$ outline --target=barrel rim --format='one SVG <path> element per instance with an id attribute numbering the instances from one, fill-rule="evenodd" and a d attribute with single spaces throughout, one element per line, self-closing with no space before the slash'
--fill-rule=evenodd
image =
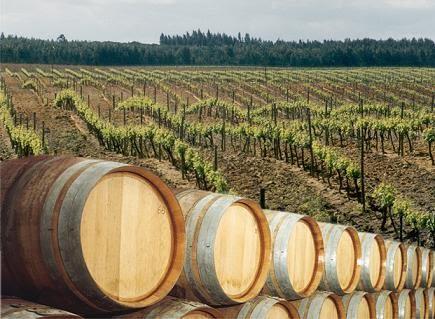
<path id="1" fill-rule="evenodd" d="M 328 292 L 326 298 L 325 296 L 325 300 L 329 298 L 333 301 L 337 308 L 338 316 L 340 319 L 344 319 L 346 317 L 346 313 L 344 305 L 341 298 L 337 295 L 331 292 Z"/>
<path id="2" fill-rule="evenodd" d="M 385 242 L 387 250 L 386 265 L 386 275 L 385 282 L 383 288 L 397 293 L 403 290 L 406 282 L 408 267 L 407 248 L 404 243 L 392 240 L 386 240 Z M 402 257 L 402 261 L 400 274 L 400 278 L 396 287 L 394 284 L 394 275 L 395 255 L 399 249 Z M 391 254 L 389 249 L 394 249 L 394 253 L 393 256 L 388 256 Z"/>
<path id="3" fill-rule="evenodd" d="M 86 280 L 104 295 L 110 298 L 112 302 L 122 307 L 133 308 L 139 308 L 153 304 L 164 298 L 169 292 L 175 284 L 182 270 L 184 257 L 185 239 L 184 219 L 178 202 L 168 186 L 158 177 L 149 171 L 143 168 L 109 161 L 100 161 L 95 164 L 113 164 L 114 166 L 100 175 L 90 189 L 92 190 L 102 178 L 110 174 L 118 172 L 127 172 L 135 174 L 143 178 L 151 184 L 160 195 L 166 206 L 170 215 L 172 234 L 171 256 L 167 271 L 160 281 L 156 288 L 145 295 L 126 299 L 114 296 L 103 289 L 95 280 L 90 273 L 87 264 L 83 261 L 83 268 L 86 269 Z M 79 287 L 81 286 L 71 275 L 66 268 L 64 268 L 76 290 L 83 291 Z M 79 246 L 76 253 L 84 260 L 83 251 L 80 236 L 75 240 L 78 240 Z M 89 192 L 83 200 L 83 205 L 88 197 Z M 77 228 L 80 234 L 80 223 Z M 64 258 L 61 261 L 65 267 Z M 59 236 L 57 240 L 63 240 Z M 59 246 L 59 253 L 62 251 Z M 80 215 L 80 220 L 82 219 L 82 215 Z M 59 219 L 59 225 L 62 225 Z M 75 180 L 81 175 L 80 173 Z"/>
<path id="4" fill-rule="evenodd" d="M 431 287 L 432 282 L 434 277 L 435 263 L 435 254 L 433 250 L 428 248 L 422 248 L 422 277 L 421 286 L 426 288 Z M 425 255 L 429 262 L 428 269 L 423 261 L 423 259 Z M 427 279 L 423 281 L 423 274 L 427 272 Z M 423 253 L 427 251 L 427 254 Z"/>
<path id="5" fill-rule="evenodd" d="M 401 300 L 403 304 L 403 298 L 410 298 L 411 300 L 411 318 L 415 318 L 416 314 L 416 302 L 414 290 L 410 289 L 404 289 L 399 293 L 398 294 L 398 305 L 399 317 L 401 313 L 400 311 L 403 310 L 400 306 L 400 305 Z M 406 295 L 406 297 L 403 296 Z"/>
<path id="6" fill-rule="evenodd" d="M 409 245 L 407 249 L 407 254 L 409 254 L 410 250 L 414 250 L 414 254 L 418 255 L 417 256 L 417 262 L 418 264 L 416 268 L 417 268 L 417 275 L 415 283 L 412 282 L 412 271 L 410 271 L 413 263 L 408 261 L 407 277 L 405 283 L 407 288 L 414 289 L 418 288 L 420 286 L 422 279 L 422 251 L 420 247 L 415 245 Z"/>
<path id="7" fill-rule="evenodd" d="M 379 234 L 375 234 L 374 238 L 378 244 L 380 248 L 381 258 L 382 262 L 380 268 L 381 266 L 381 271 L 378 280 L 373 287 L 375 291 L 380 291 L 384 285 L 386 276 L 386 256 L 387 252 L 386 250 L 384 238 Z"/>
<path id="8" fill-rule="evenodd" d="M 245 302 L 257 296 L 265 284 L 271 263 L 271 255 L 272 241 L 267 219 L 263 211 L 257 202 L 246 198 L 239 198 L 233 203 L 239 203 L 244 204 L 250 208 L 258 224 L 260 233 L 261 254 L 260 261 L 255 279 L 249 287 L 245 289 L 245 291 L 239 295 L 233 296 L 228 295 L 229 298 L 234 301 L 240 303 Z"/>
<path id="9" fill-rule="evenodd" d="M 272 260 L 267 280 L 264 289 L 267 294 L 278 296 L 285 299 L 293 300 L 307 297 L 313 294 L 317 289 L 321 281 L 323 274 L 325 262 L 325 252 L 324 243 L 320 227 L 316 220 L 310 216 L 287 212 L 264 209 L 264 212 L 268 221 L 269 228 L 271 232 L 272 244 Z M 287 248 L 292 232 L 288 232 L 284 228 L 291 222 L 293 226 L 302 221 L 306 227 L 308 227 L 313 237 L 315 253 L 315 263 L 311 277 L 309 281 L 302 290 L 295 290 L 289 277 L 283 275 L 288 274 L 288 262 L 284 263 L 280 262 L 282 259 L 280 255 L 276 256 L 276 251 L 280 252 L 285 244 Z M 285 237 L 283 242 L 276 240 L 282 237 Z"/>

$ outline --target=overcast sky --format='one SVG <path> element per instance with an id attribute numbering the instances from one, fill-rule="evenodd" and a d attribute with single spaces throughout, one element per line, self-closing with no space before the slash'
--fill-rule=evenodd
<path id="1" fill-rule="evenodd" d="M 98 40 L 107 40 L 127 42 L 134 41 L 149 43 L 158 43 L 160 33 L 179 34 L 199 28 L 204 31 L 221 32 L 234 35 L 240 32 L 270 40 L 282 39 L 287 40 L 312 39 L 312 40 L 358 38 L 370 37 L 378 39 L 412 37 L 424 37 L 435 39 L 435 0 L 0 0 L 1 6 L 0 30 L 5 33 L 38 38 L 55 38 L 62 33 L 69 39 Z"/>

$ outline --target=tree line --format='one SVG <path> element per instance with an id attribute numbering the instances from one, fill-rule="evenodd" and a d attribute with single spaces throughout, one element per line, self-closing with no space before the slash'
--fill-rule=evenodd
<path id="1" fill-rule="evenodd" d="M 383 66 L 435 66 L 435 45 L 432 39 L 403 39 L 399 40 L 389 39 L 385 40 L 363 39 L 338 41 L 334 40 L 316 41 L 265 41 L 259 38 L 254 38 L 247 34 L 243 36 L 239 33 L 236 37 L 218 33 L 203 32 L 199 31 L 173 36 L 162 34 L 160 38 L 160 44 L 144 44 L 137 42 L 124 43 L 104 41 L 69 41 L 62 35 L 55 40 L 47 40 L 0 34 L 0 59 L 2 63 L 32 63 L 98 65 L 206 65 L 316 67 Z"/>

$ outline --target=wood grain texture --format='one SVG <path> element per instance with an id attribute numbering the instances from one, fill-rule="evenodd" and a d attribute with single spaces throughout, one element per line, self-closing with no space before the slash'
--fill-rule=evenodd
<path id="1" fill-rule="evenodd" d="M 416 308 L 416 318 L 419 319 L 429 319 L 429 297 L 426 290 L 423 288 L 419 288 L 414 291 L 415 296 Z"/>
<path id="2" fill-rule="evenodd" d="M 428 305 L 429 319 L 435 319 L 435 288 L 431 287 L 433 288 L 426 288 L 426 292 L 428 297 Z"/>
<path id="3" fill-rule="evenodd" d="M 284 212 L 273 211 L 265 210 L 272 236 L 273 245 L 272 258 L 272 264 L 264 290 L 264 294 L 269 294 L 289 300 L 294 300 L 310 296 L 317 288 L 320 282 L 324 268 L 324 247 L 320 229 L 318 225 L 311 217 Z"/>
<path id="4" fill-rule="evenodd" d="M 68 157 L 43 157 L 38 161 L 30 157 L 31 165 L 25 160 L 18 162 L 12 161 L 2 165 L 14 167 L 24 166 L 24 170 L 9 186 L 5 186 L 13 195 L 4 199 L 2 216 L 8 226 L 2 234 L 2 247 L 11 257 L 7 259 L 7 269 L 14 269 L 8 275 L 7 285 L 2 286 L 2 293 L 12 293 L 18 286 L 21 295 L 43 303 L 83 314 L 97 314 L 147 306 L 160 300 L 170 291 L 182 270 L 185 243 L 184 219 L 179 206 L 172 192 L 158 177 L 143 169 L 123 164 Z M 150 224 L 159 221 L 146 217 L 154 215 L 146 210 L 153 205 L 147 200 L 140 216 L 139 209 L 130 209 L 140 203 L 136 199 L 144 197 L 153 200 L 148 194 L 160 195 L 160 204 L 164 203 L 167 213 L 165 218 L 171 222 L 165 222 L 171 236 L 162 237 L 169 242 L 160 248 L 158 255 L 163 254 L 163 259 L 170 260 L 159 279 L 153 279 L 160 267 L 150 268 L 151 274 L 137 266 L 151 256 L 157 257 L 152 244 L 145 250 L 142 242 L 133 242 L 137 238 L 142 241 L 139 228 L 143 226 L 148 233 Z M 124 185 L 129 197 L 121 206 L 120 195 L 127 196 L 117 185 Z M 149 288 L 143 289 L 142 274 L 152 279 Z M 141 183 L 153 188 L 140 188 Z M 130 264 L 137 264 L 131 273 Z M 129 283 L 138 282 L 139 287 Z M 142 276 L 138 281 L 134 276 Z M 126 280 L 127 284 L 117 284 Z M 137 222 L 132 226 L 135 217 Z M 85 232 L 82 238 L 81 229 Z"/>
<path id="5" fill-rule="evenodd" d="M 72 313 L 66 311 L 35 303 L 13 297 L 6 297 L 2 296 L 1 301 L 1 310 L 0 314 L 1 318 L 6 319 L 24 319 L 51 318 L 64 319 L 81 318 L 81 317 Z"/>
<path id="6" fill-rule="evenodd" d="M 299 319 L 299 315 L 297 309 L 290 302 L 283 299 L 268 296 L 264 295 L 260 295 L 246 303 L 234 306 L 220 308 L 223 316 L 222 318 L 231 319 L 261 319 L 265 318 L 270 319 Z"/>
<path id="7" fill-rule="evenodd" d="M 193 190 L 178 192 L 177 197 L 181 205 L 186 222 L 187 242 L 187 254 L 182 275 L 171 294 L 177 297 L 198 300 L 213 305 L 229 305 L 250 300 L 258 294 L 265 282 L 270 263 L 271 249 L 271 240 L 266 218 L 258 204 L 252 201 L 238 197 Z"/>
<path id="8" fill-rule="evenodd" d="M 376 319 L 394 319 L 398 317 L 398 302 L 397 297 L 395 293 L 388 291 L 384 290 L 378 293 L 371 293 L 375 301 L 376 309 Z"/>
<path id="9" fill-rule="evenodd" d="M 396 292 L 400 292 L 404 287 L 406 279 L 407 271 L 407 255 L 406 248 L 404 244 L 396 241 L 386 240 L 385 245 L 387 250 L 386 259 L 386 269 L 385 282 L 383 288 L 390 291 Z"/>
<path id="10" fill-rule="evenodd" d="M 343 304 L 346 312 L 346 319 L 357 319 L 376 318 L 376 310 L 375 301 L 372 295 L 366 292 L 357 291 L 342 297 Z"/>
<path id="11" fill-rule="evenodd" d="M 401 319 L 414 319 L 416 316 L 416 303 L 414 291 L 409 289 L 404 289 L 399 293 L 397 294 L 398 302 L 398 318 Z"/>
<path id="12" fill-rule="evenodd" d="M 376 292 L 381 290 L 385 282 L 386 266 L 386 252 L 385 243 L 383 237 L 377 234 L 365 233 L 360 232 L 359 235 L 362 247 L 362 259 L 361 276 L 358 288 L 359 290 L 369 292 Z"/>
<path id="13" fill-rule="evenodd" d="M 320 223 L 323 238 L 325 245 L 325 268 L 322 280 L 319 286 L 322 290 L 333 292 L 340 295 L 353 292 L 356 288 L 360 279 L 361 265 L 361 243 L 358 234 L 354 228 L 346 226 Z"/>
<path id="14" fill-rule="evenodd" d="M 342 319 L 346 318 L 346 314 L 343 303 L 340 297 L 330 292 L 323 292 L 319 291 L 314 294 L 308 298 L 297 301 L 292 302 L 298 309 L 299 315 L 301 319 Z"/>
<path id="15" fill-rule="evenodd" d="M 435 265 L 434 264 L 435 259 L 434 255 L 435 255 L 433 250 L 426 248 L 421 248 L 422 254 L 422 274 L 421 287 L 425 287 L 428 288 L 432 285 L 433 277 L 434 273 L 433 273 Z"/>
<path id="16" fill-rule="evenodd" d="M 407 268 L 407 275 L 405 285 L 406 288 L 411 289 L 415 289 L 419 287 L 421 282 L 422 276 L 422 259 L 421 250 L 419 246 L 409 245 L 407 249 L 407 261 L 408 259 Z"/>
<path id="17" fill-rule="evenodd" d="M 220 311 L 209 306 L 201 303 L 188 300 L 179 299 L 168 296 L 158 303 L 144 309 L 127 314 L 118 316 L 113 318 L 136 319 L 153 319 L 157 318 L 162 319 L 172 319 L 176 318 L 189 319 L 202 319 L 223 318 Z"/>

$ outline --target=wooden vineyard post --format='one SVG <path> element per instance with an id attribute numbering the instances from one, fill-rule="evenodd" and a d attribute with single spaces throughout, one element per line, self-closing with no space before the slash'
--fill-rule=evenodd
<path id="1" fill-rule="evenodd" d="M 263 209 L 267 208 L 266 207 L 266 198 L 265 196 L 266 192 L 265 188 L 260 188 L 260 201 L 259 199 L 260 207 Z"/>
<path id="2" fill-rule="evenodd" d="M 287 88 L 286 91 L 286 102 L 289 102 L 289 88 Z"/>
<path id="3" fill-rule="evenodd" d="M 140 108 L 140 125 L 143 125 L 143 108 Z"/>
<path id="4" fill-rule="evenodd" d="M 218 100 L 219 96 L 219 87 L 217 84 L 216 89 L 216 100 Z"/>
<path id="5" fill-rule="evenodd" d="M 365 186 L 364 165 L 364 146 L 365 132 L 364 123 L 361 128 L 360 141 L 360 162 L 361 182 L 361 193 L 362 213 L 364 214 L 366 210 L 365 195 Z M 361 118 L 365 117 L 364 116 L 363 104 L 363 100 L 360 100 L 360 108 Z"/>
<path id="6" fill-rule="evenodd" d="M 101 109 L 99 104 L 98 107 L 98 117 L 101 118 Z"/>
<path id="7" fill-rule="evenodd" d="M 134 95 L 134 85 L 132 85 L 131 88 L 131 97 L 135 96 Z"/>
<path id="8" fill-rule="evenodd" d="M 250 116 L 250 112 L 253 105 L 253 98 L 251 94 L 250 100 L 250 104 L 248 106 L 248 113 L 247 111 L 248 122 L 249 126 L 251 123 Z"/>
<path id="9" fill-rule="evenodd" d="M 158 103 L 157 102 L 157 88 L 158 87 L 154 86 L 154 104 Z"/>
<path id="10" fill-rule="evenodd" d="M 45 147 L 45 123 L 46 122 L 42 121 L 42 129 L 41 134 L 42 146 Z"/>
<path id="11" fill-rule="evenodd" d="M 26 116 L 26 128 L 28 131 L 29 127 L 29 116 Z"/>
<path id="12" fill-rule="evenodd" d="M 120 100 L 123 101 L 123 92 L 121 92 L 121 96 Z"/>
<path id="13" fill-rule="evenodd" d="M 203 88 L 201 88 L 200 93 L 201 101 L 203 98 Z"/>
<path id="14" fill-rule="evenodd" d="M 115 101 L 115 95 L 112 95 L 112 108 L 115 109 L 116 102 Z"/>
<path id="15" fill-rule="evenodd" d="M 33 130 L 36 131 L 36 112 L 33 112 Z"/>
<path id="16" fill-rule="evenodd" d="M 143 87 L 143 96 L 146 96 L 146 82 L 144 82 Z"/>
<path id="17" fill-rule="evenodd" d="M 308 87 L 307 90 L 307 103 L 310 103 L 310 87 Z"/>
<path id="18" fill-rule="evenodd" d="M 158 112 L 158 126 L 160 129 L 161 125 L 161 111 L 159 107 Z"/>
<path id="19" fill-rule="evenodd" d="M 170 102 L 169 95 L 168 91 L 166 95 L 167 101 L 167 109 L 169 112 L 170 106 Z"/>
<path id="20" fill-rule="evenodd" d="M 87 98 L 87 104 L 89 108 L 90 105 L 90 97 L 88 93 Z"/>
<path id="21" fill-rule="evenodd" d="M 123 124 L 125 127 L 126 123 L 126 110 L 127 109 L 123 108 Z"/>
<path id="22" fill-rule="evenodd" d="M 233 89 L 232 94 L 232 102 L 234 105 L 235 101 L 235 92 Z"/>
<path id="23" fill-rule="evenodd" d="M 213 167 L 216 172 L 218 168 L 218 156 L 217 145 L 214 145 L 214 165 Z"/>
<path id="24" fill-rule="evenodd" d="M 432 94 L 431 108 L 431 112 L 435 111 L 434 110 L 435 98 L 435 94 Z"/>
<path id="25" fill-rule="evenodd" d="M 81 84 L 80 89 L 80 96 L 82 100 L 83 98 L 83 87 Z"/>
<path id="26" fill-rule="evenodd" d="M 310 157 L 311 164 L 310 167 L 310 173 L 313 177 L 314 173 L 314 163 L 313 144 L 312 130 L 311 119 L 311 115 L 310 108 L 307 108 L 307 113 L 309 132 L 309 139 Z"/>
<path id="27" fill-rule="evenodd" d="M 110 124 L 111 122 L 111 111 L 113 110 L 109 109 L 108 118 Z"/>

